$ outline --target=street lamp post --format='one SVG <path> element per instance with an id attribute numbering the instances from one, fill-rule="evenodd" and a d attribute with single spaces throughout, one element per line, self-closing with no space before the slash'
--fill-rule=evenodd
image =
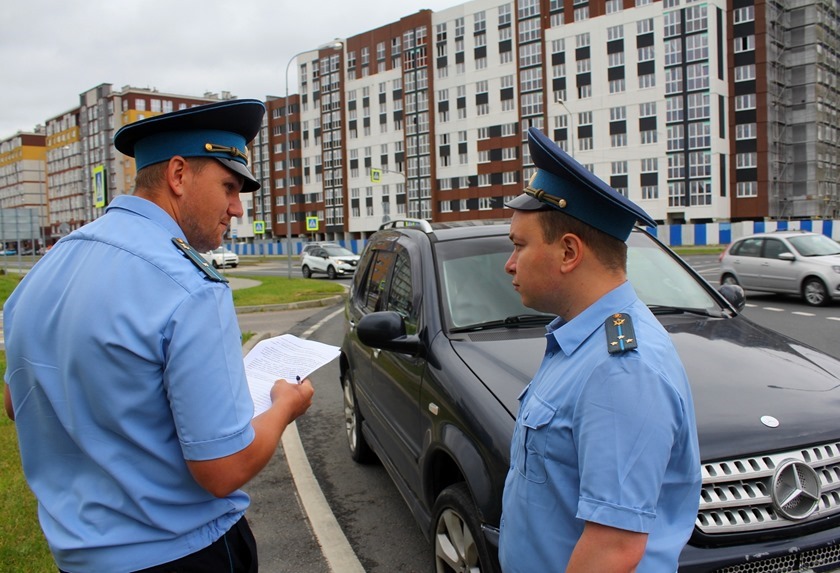
<path id="1" fill-rule="evenodd" d="M 290 158 L 290 139 L 289 135 L 290 127 L 289 82 L 289 70 L 292 64 L 300 56 L 312 50 L 307 50 L 296 54 L 291 58 L 287 64 L 285 72 L 285 111 L 284 115 L 285 119 L 285 142 L 284 147 L 285 159 L 284 164 L 286 176 L 285 177 L 285 196 L 286 230 L 287 272 L 288 279 L 292 277 L 291 230 L 291 186 L 292 180 Z M 332 42 L 318 47 L 317 50 L 326 49 L 339 50 L 343 48 L 343 42 L 337 39 Z"/>
<path id="2" fill-rule="evenodd" d="M 570 150 L 570 155 L 574 158 L 574 124 L 573 115 L 562 99 L 558 99 L 557 102 L 564 108 L 568 115 L 569 119 Z"/>

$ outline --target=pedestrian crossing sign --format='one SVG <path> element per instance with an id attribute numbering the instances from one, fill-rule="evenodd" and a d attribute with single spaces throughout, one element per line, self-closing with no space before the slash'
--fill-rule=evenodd
<path id="1" fill-rule="evenodd" d="M 379 183 L 381 181 L 382 171 L 381 169 L 373 168 L 372 168 L 370 172 L 370 178 L 371 182 L 375 183 Z"/>
<path id="2" fill-rule="evenodd" d="M 319 221 L 317 217 L 306 217 L 306 231 L 318 231 L 319 225 Z"/>

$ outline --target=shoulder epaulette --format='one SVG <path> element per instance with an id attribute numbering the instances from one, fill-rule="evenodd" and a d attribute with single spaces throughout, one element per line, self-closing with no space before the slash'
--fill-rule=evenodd
<path id="1" fill-rule="evenodd" d="M 172 241 L 185 255 L 193 264 L 203 271 L 210 280 L 217 282 L 229 282 L 227 278 L 216 270 L 211 264 L 206 261 L 203 256 L 185 241 L 181 238 L 173 236 Z"/>
<path id="2" fill-rule="evenodd" d="M 605 322 L 605 326 L 608 352 L 611 354 L 621 353 L 638 348 L 635 336 L 632 320 L 629 315 L 622 313 L 617 313 L 610 316 Z"/>

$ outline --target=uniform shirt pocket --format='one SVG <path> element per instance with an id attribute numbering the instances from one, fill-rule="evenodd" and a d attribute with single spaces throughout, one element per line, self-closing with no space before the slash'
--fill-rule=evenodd
<path id="1" fill-rule="evenodd" d="M 520 474 L 528 480 L 537 483 L 544 483 L 547 478 L 545 463 L 545 456 L 548 439 L 550 424 L 556 413 L 555 407 L 541 399 L 538 395 L 534 395 L 528 402 L 520 418 L 522 429 L 520 436 L 524 443 L 520 446 L 524 449 L 518 457 L 519 461 L 517 468 Z"/>

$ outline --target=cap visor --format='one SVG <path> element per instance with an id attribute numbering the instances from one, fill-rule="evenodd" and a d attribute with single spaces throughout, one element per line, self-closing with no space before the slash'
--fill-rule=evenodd
<path id="1" fill-rule="evenodd" d="M 551 209 L 550 205 L 542 202 L 525 193 L 523 193 L 506 203 L 505 204 L 506 207 L 516 210 L 520 210 L 529 211 Z"/>
<path id="2" fill-rule="evenodd" d="M 245 165 L 235 160 L 219 157 L 215 157 L 216 160 L 229 169 L 237 174 L 242 176 L 244 180 L 243 185 L 242 192 L 252 192 L 259 189 L 260 185 L 252 174 Z"/>

